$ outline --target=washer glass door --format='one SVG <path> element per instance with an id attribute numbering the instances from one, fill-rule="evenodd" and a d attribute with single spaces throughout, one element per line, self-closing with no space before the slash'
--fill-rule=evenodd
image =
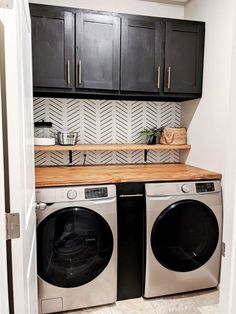
<path id="1" fill-rule="evenodd" d="M 216 248 L 219 236 L 219 230 L 217 220 L 214 214 L 210 208 L 201 202 L 194 200 L 184 200 L 175 203 L 166 208 L 157 218 L 153 226 L 151 234 L 151 245 L 155 258 L 165 267 L 171 270 L 182 272 L 195 270 L 203 265 L 210 259 Z"/>
<path id="2" fill-rule="evenodd" d="M 56 211 L 45 218 L 37 227 L 37 252 L 38 274 L 42 279 L 51 284 L 60 287 L 77 287 L 86 284 L 98 276 L 105 268 L 109 262 L 113 251 L 113 236 L 110 227 L 104 218 L 95 212 L 89 209 L 80 207 L 70 207 Z"/>

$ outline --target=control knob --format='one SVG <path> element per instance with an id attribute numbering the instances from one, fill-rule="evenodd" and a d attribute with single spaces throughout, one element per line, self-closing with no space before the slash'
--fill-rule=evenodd
<path id="1" fill-rule="evenodd" d="M 77 197 L 77 191 L 73 189 L 72 189 L 68 191 L 67 194 L 68 199 L 73 200 Z"/>
<path id="2" fill-rule="evenodd" d="M 190 191 L 190 187 L 186 184 L 184 184 L 184 186 L 183 184 L 181 188 L 182 192 L 187 193 L 191 192 Z"/>

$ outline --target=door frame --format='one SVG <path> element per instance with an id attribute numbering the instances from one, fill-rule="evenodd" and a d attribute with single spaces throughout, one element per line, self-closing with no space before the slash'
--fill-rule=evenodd
<path id="1" fill-rule="evenodd" d="M 235 142 L 236 126 L 235 122 L 236 110 L 235 102 L 236 94 L 235 85 L 236 87 L 236 5 L 234 2 L 234 13 L 233 30 L 231 67 L 229 81 L 229 99 L 228 97 L 229 106 L 227 124 L 227 131 L 225 132 L 226 138 L 226 153 L 223 182 L 224 217 L 223 241 L 226 245 L 225 250 L 225 255 L 222 259 L 222 261 L 220 291 L 220 313 L 231 314 L 236 312 L 236 300 L 235 296 L 236 286 L 236 162 L 235 164 L 236 156 L 236 147 Z"/>
<path id="2" fill-rule="evenodd" d="M 5 180 L 4 157 L 4 153 L 3 126 L 3 118 L 2 114 L 3 108 L 5 104 L 5 95 L 4 91 L 5 87 L 5 79 L 4 66 L 5 62 L 4 57 L 4 27 L 3 23 L 4 19 L 4 13 L 3 9 L 0 9 L 0 279 L 0 313 L 9 313 L 8 283 L 8 278 L 7 255 L 6 232 L 6 215 L 5 210 L 6 206 L 5 201 Z"/>

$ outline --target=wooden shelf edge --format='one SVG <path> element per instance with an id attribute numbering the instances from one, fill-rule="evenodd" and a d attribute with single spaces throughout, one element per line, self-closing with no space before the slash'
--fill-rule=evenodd
<path id="1" fill-rule="evenodd" d="M 157 144 L 153 145 L 141 144 L 79 144 L 81 145 L 67 146 L 58 145 L 48 146 L 35 146 L 34 149 L 36 151 L 119 151 L 146 150 L 187 150 L 191 149 L 191 145 L 188 144 L 184 145 L 167 145 Z"/>

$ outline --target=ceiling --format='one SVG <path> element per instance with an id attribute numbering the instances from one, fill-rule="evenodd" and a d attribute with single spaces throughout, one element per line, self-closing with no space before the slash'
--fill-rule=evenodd
<path id="1" fill-rule="evenodd" d="M 191 0 L 140 0 L 143 1 L 156 2 L 163 3 L 172 4 L 176 4 L 183 5 L 190 1 Z"/>

